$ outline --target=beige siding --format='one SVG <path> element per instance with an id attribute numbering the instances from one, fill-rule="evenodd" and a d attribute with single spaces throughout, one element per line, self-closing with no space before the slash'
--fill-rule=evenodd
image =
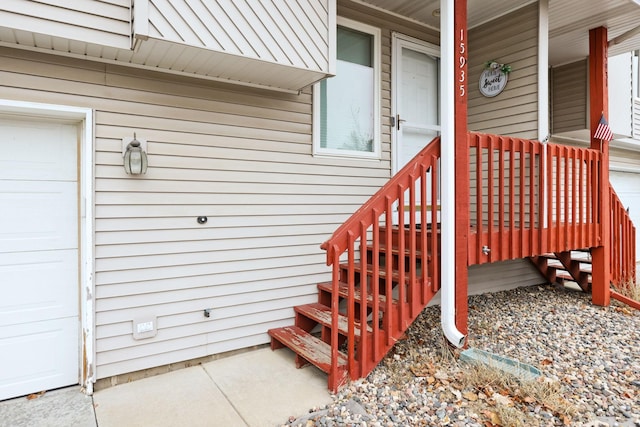
<path id="1" fill-rule="evenodd" d="M 317 300 L 316 284 L 330 278 L 324 252 L 318 247 L 337 227 L 390 177 L 390 84 L 391 32 L 399 30 L 420 37 L 421 27 L 379 17 L 368 18 L 359 7 L 344 10 L 347 17 L 383 27 L 382 84 L 383 144 L 381 161 L 312 156 L 311 113 L 311 90 L 298 95 L 277 93 L 109 65 L 1 48 L 0 75 L 3 97 L 28 101 L 95 107 L 95 211 L 97 378 L 106 377 L 268 342 L 267 329 L 291 323 L 294 305 Z M 121 138 L 134 135 L 148 140 L 150 170 L 143 178 L 126 177 L 122 166 Z M 139 316 L 157 316 L 158 336 L 138 342 L 132 338 L 132 321 Z M 206 226 L 195 222 L 199 215 L 209 216 Z M 203 317 L 204 308 L 213 308 L 211 319 Z M 438 37 L 431 31 L 426 40 L 436 42 Z"/>
<path id="2" fill-rule="evenodd" d="M 473 266 L 469 267 L 469 294 L 474 295 L 486 292 L 496 292 L 523 286 L 531 286 L 546 283 L 546 279 L 542 277 L 540 273 L 529 260 L 523 259 Z"/>
<path id="3" fill-rule="evenodd" d="M 0 4 L 0 27 L 4 27 L 36 34 L 28 34 L 29 39 L 24 43 L 20 40 L 12 41 L 19 44 L 31 45 L 38 44 L 32 38 L 38 38 L 38 34 L 91 43 L 118 48 L 129 49 L 131 32 L 130 19 L 130 0 L 86 0 L 82 1 L 48 0 L 35 1 L 29 0 L 3 0 Z M 65 50 L 58 46 L 50 46 L 49 49 Z M 71 49 L 70 45 L 67 50 Z"/>
<path id="4" fill-rule="evenodd" d="M 95 112 L 95 272 L 97 379 L 268 342 L 267 329 L 292 323 L 293 306 L 317 300 L 316 284 L 331 277 L 320 244 L 375 191 L 388 180 L 390 172 L 391 58 L 391 35 L 393 30 L 437 44 L 439 36 L 433 31 L 354 3 L 340 2 L 339 15 L 382 28 L 382 159 L 378 161 L 312 156 L 311 93 L 286 94 L 32 52 L 0 47 L 0 94 L 7 99 L 94 108 Z M 127 177 L 122 166 L 121 139 L 134 134 L 148 141 L 149 171 L 144 177 Z M 154 338 L 134 340 L 132 336 L 133 319 L 157 315 L 158 334 Z M 524 273 L 530 266 L 515 268 L 494 267 L 503 286 L 528 283 Z M 489 289 L 497 276 L 471 276 L 472 286 Z M 208 216 L 206 225 L 197 224 L 197 216 Z M 204 308 L 212 308 L 211 318 L 203 317 Z"/>
<path id="5" fill-rule="evenodd" d="M 491 22 L 469 31 L 469 75 L 471 80 L 469 98 L 469 126 L 470 130 L 533 139 L 537 139 L 538 132 L 537 73 L 537 31 L 538 13 L 537 4 L 532 4 L 500 19 L 499 24 Z M 478 86 L 478 81 L 487 61 L 494 61 L 512 66 L 505 90 L 496 97 L 490 98 L 481 95 Z M 494 165 L 493 163 L 494 176 L 492 185 L 495 197 L 491 202 L 494 219 L 493 225 L 497 226 L 499 207 L 502 202 L 507 219 L 509 216 L 509 170 L 505 170 L 505 183 L 499 183 L 498 165 L 499 151 L 493 150 Z M 481 153 L 483 160 L 480 177 L 482 183 L 483 209 L 479 219 L 476 205 L 471 206 L 471 223 L 481 222 L 488 226 L 488 165 L 489 152 L 484 148 Z M 519 157 L 520 153 L 516 154 L 515 178 L 516 184 L 514 196 L 520 197 L 520 176 L 523 176 L 527 198 L 525 209 L 530 212 L 528 197 L 530 189 L 528 184 L 531 172 L 529 168 L 529 154 L 525 155 L 525 170 L 520 172 Z M 471 192 L 473 198 L 478 189 L 477 152 L 475 147 L 470 154 Z M 519 203 L 514 210 L 516 225 L 520 227 L 520 208 Z M 498 200 L 501 185 L 505 195 L 505 201 Z M 530 222 L 527 214 L 524 221 Z M 508 152 L 504 160 L 508 160 Z"/>
<path id="6" fill-rule="evenodd" d="M 289 95 L 174 77 L 120 67 L 1 48 L 0 89 L 4 98 L 95 108 L 95 212 L 97 377 L 105 377 L 267 342 L 266 329 L 291 323 L 294 305 L 316 300 L 316 284 L 330 277 L 320 245 L 338 225 L 388 179 L 390 167 L 388 147 L 382 161 L 312 157 L 311 140 L 311 94 Z M 150 171 L 143 177 L 127 177 L 122 166 L 121 139 L 134 134 L 148 140 Z M 157 316 L 158 333 L 155 338 L 137 341 L 132 338 L 132 320 L 141 316 Z M 195 222 L 199 215 L 209 216 L 206 226 Z M 203 317 L 204 308 L 213 308 L 211 319 Z"/>
<path id="7" fill-rule="evenodd" d="M 0 40 L 1 44 L 47 52 L 56 52 L 81 59 L 92 58 L 99 61 L 156 71 L 162 70 L 169 73 L 291 92 L 295 93 L 324 78 L 332 72 L 332 56 L 336 54 L 329 49 L 330 29 L 335 13 L 335 0 L 303 0 L 292 2 L 281 2 L 173 0 L 91 0 L 70 2 L 61 0 L 7 0 L 0 3 Z"/>
<path id="8" fill-rule="evenodd" d="M 612 169 L 621 170 L 631 172 L 640 173 L 640 152 L 633 150 L 623 149 L 611 146 L 609 154 L 610 165 Z"/>
<path id="9" fill-rule="evenodd" d="M 169 1 L 165 0 L 149 0 L 149 32 L 148 36 L 232 54 L 313 70 L 329 72 L 329 0 L 307 0 L 283 3 L 277 2 L 259 2 L 248 0 L 223 0 L 215 2 L 199 0 L 192 1 L 182 0 Z"/>
<path id="10" fill-rule="evenodd" d="M 588 99 L 587 88 L 588 84 L 587 77 L 587 61 L 583 60 L 574 63 L 552 68 L 551 73 L 551 125 L 552 133 L 558 133 L 583 129 L 587 129 L 587 117 Z"/>
<path id="11" fill-rule="evenodd" d="M 469 79 L 469 128 L 474 131 L 536 139 L 538 132 L 537 78 L 538 59 L 537 36 L 538 11 L 537 4 L 533 4 L 496 20 L 469 30 L 469 65 L 468 69 Z M 512 71 L 508 77 L 508 82 L 504 91 L 496 97 L 488 98 L 481 95 L 477 85 L 486 61 L 495 61 L 499 63 L 511 65 Z"/>
<path id="12" fill-rule="evenodd" d="M 633 139 L 640 139 L 640 98 L 633 98 L 633 111 L 632 134 Z"/>
<path id="13" fill-rule="evenodd" d="M 469 282 L 468 291 L 468 295 L 475 295 L 492 292 L 498 292 L 521 287 L 537 285 L 546 283 L 546 279 L 542 277 L 539 271 L 535 268 L 531 262 L 525 259 L 518 259 L 494 263 L 470 266 L 468 270 L 468 278 Z M 429 305 L 441 304 L 439 292 Z"/>
<path id="14" fill-rule="evenodd" d="M 431 30 L 427 36 L 419 26 L 380 16 L 368 17 L 366 7 L 341 7 L 341 15 L 382 28 L 382 161 L 316 157 L 311 156 L 311 91 L 296 95 L 277 95 L 225 86 L 203 85 L 199 82 L 169 83 L 157 75 L 109 67 L 105 77 L 108 87 L 89 86 L 82 90 L 101 102 L 96 114 L 96 233 L 98 378 L 269 342 L 265 331 L 292 322 L 293 306 L 317 300 L 317 283 L 331 278 L 320 244 L 363 202 L 389 179 L 390 171 L 390 85 L 391 31 L 401 31 L 437 43 L 437 35 Z M 135 131 L 149 141 L 150 169 L 143 179 L 126 178 L 121 165 L 120 138 Z M 131 336 L 132 319 L 143 312 L 158 316 L 158 337 L 145 341 L 134 341 Z M 206 215 L 210 218 L 206 226 L 197 225 L 196 216 Z M 203 309 L 213 307 L 212 318 L 204 318 Z"/>

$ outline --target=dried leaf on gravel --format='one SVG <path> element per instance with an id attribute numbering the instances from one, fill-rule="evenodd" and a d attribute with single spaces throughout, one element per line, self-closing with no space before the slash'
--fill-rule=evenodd
<path id="1" fill-rule="evenodd" d="M 492 394 L 492 398 L 496 403 L 497 404 L 507 406 L 513 406 L 513 401 L 510 397 L 506 396 L 501 395 L 503 394 L 497 393 Z"/>
<path id="2" fill-rule="evenodd" d="M 477 401 L 479 398 L 477 394 L 473 392 L 467 392 L 463 394 L 463 396 L 464 398 L 470 401 Z"/>
<path id="3" fill-rule="evenodd" d="M 423 366 L 412 366 L 409 368 L 414 375 L 414 376 L 419 377 L 425 377 L 429 375 L 430 371 Z"/>
<path id="4" fill-rule="evenodd" d="M 501 426 L 501 421 L 497 413 L 492 411 L 486 410 L 482 412 L 489 420 L 490 424 L 493 426 Z"/>
<path id="5" fill-rule="evenodd" d="M 419 364 L 413 365 L 409 368 L 413 374 L 417 377 L 426 377 L 432 375 L 435 371 L 435 366 L 432 362 L 427 364 Z"/>
<path id="6" fill-rule="evenodd" d="M 614 309 L 617 311 L 622 313 L 626 315 L 633 315 L 633 312 L 626 307 L 615 307 Z"/>
<path id="7" fill-rule="evenodd" d="M 449 376 L 448 376 L 447 372 L 443 371 L 439 371 L 434 374 L 434 376 L 435 378 L 441 380 L 449 380 Z"/>

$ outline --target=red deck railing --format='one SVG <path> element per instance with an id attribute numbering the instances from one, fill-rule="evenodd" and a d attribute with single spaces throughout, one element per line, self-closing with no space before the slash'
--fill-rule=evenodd
<path id="1" fill-rule="evenodd" d="M 612 186 L 610 186 L 611 222 L 611 281 L 613 285 L 619 288 L 623 288 L 636 281 L 636 242 L 635 227 L 627 211 L 618 197 Z"/>
<path id="2" fill-rule="evenodd" d="M 440 140 L 436 138 L 344 223 L 334 233 L 321 247 L 327 251 L 327 264 L 332 266 L 332 361 L 332 374 L 336 377 L 338 370 L 338 323 L 339 287 L 341 282 L 348 284 L 348 292 L 346 313 L 348 320 L 347 349 L 349 364 L 349 371 L 352 379 L 363 377 L 371 371 L 422 310 L 439 288 L 438 269 L 438 238 L 433 234 L 429 237 L 428 229 L 437 234 Z M 356 352 L 354 336 L 356 325 L 368 325 L 368 319 L 381 319 L 381 321 L 371 321 L 371 334 L 362 332 Z M 394 273 L 392 262 L 388 262 L 391 253 L 392 241 L 398 254 L 407 254 L 407 257 L 400 255 Z M 360 301 L 369 301 L 369 304 L 355 304 L 355 288 L 359 287 Z M 387 255 L 384 268 L 380 266 L 380 253 Z M 396 232 L 405 228 L 409 231 L 407 240 L 404 232 Z M 397 224 L 395 232 L 391 224 Z M 395 282 L 398 289 L 392 289 Z M 355 280 L 359 274 L 359 284 Z"/>
<path id="3" fill-rule="evenodd" d="M 640 302 L 631 298 L 630 286 L 635 286 L 636 276 L 636 239 L 635 228 L 626 209 L 625 209 L 613 188 L 610 185 L 611 225 L 611 281 L 613 285 L 618 291 L 611 289 L 611 297 L 639 310 L 640 310 Z"/>
<path id="4" fill-rule="evenodd" d="M 440 141 L 437 137 L 347 220 L 321 247 L 327 251 L 327 264 L 332 266 L 332 325 L 331 329 L 332 363 L 330 375 L 336 378 L 338 373 L 338 326 L 339 288 L 345 282 L 348 289 L 346 298 L 348 370 L 352 379 L 368 374 L 439 289 L 439 244 L 438 240 Z M 560 252 L 602 246 L 599 196 L 601 152 L 588 148 L 577 148 L 504 136 L 470 133 L 470 202 L 469 265 L 530 257 L 549 252 Z M 635 277 L 635 228 L 615 193 L 611 188 L 612 283 L 618 284 Z M 380 266 L 380 254 L 390 256 L 392 243 L 397 247 L 398 259 L 394 272 L 391 261 Z M 370 324 L 370 333 L 361 332 L 356 351 L 356 328 L 367 332 L 366 324 Z M 369 303 L 357 304 L 355 292 L 360 292 L 358 299 Z M 408 230 L 407 238 L 404 233 L 396 230 Z"/>
<path id="5" fill-rule="evenodd" d="M 511 137 L 476 133 L 470 133 L 469 139 L 471 158 L 471 229 L 469 241 L 469 264 L 477 264 L 529 257 L 547 252 L 556 252 L 599 245 L 598 182 L 598 167 L 602 155 L 593 149 L 571 147 Z"/>

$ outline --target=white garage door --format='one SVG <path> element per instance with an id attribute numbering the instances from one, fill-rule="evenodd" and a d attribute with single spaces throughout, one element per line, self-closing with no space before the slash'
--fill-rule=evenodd
<path id="1" fill-rule="evenodd" d="M 628 207 L 630 216 L 636 228 L 636 261 L 640 261 L 640 235 L 638 231 L 640 224 L 640 173 L 633 173 L 616 171 L 610 170 L 610 181 L 615 191 L 626 209 Z"/>
<path id="2" fill-rule="evenodd" d="M 4 118 L 0 116 L 0 400 L 39 391 L 79 383 L 79 343 L 78 196 L 77 161 L 78 128 L 72 124 Z"/>

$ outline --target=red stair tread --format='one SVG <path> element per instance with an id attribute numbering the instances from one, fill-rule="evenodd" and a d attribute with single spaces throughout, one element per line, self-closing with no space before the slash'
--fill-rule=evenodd
<path id="1" fill-rule="evenodd" d="M 384 243 L 380 243 L 380 253 L 385 254 L 389 253 L 396 256 L 400 255 L 400 249 L 394 245 L 389 248 Z M 417 248 L 416 249 L 416 258 L 422 258 L 422 250 Z M 409 257 L 409 249 L 405 249 L 405 256 Z M 431 260 L 431 256 L 428 252 L 426 257 L 427 261 Z M 367 247 L 368 252 L 373 252 L 373 247 Z"/>
<path id="2" fill-rule="evenodd" d="M 331 346 L 300 328 L 296 326 L 288 326 L 269 330 L 268 332 L 271 337 L 287 347 L 326 373 L 329 373 L 331 369 Z M 338 365 L 340 369 L 346 370 L 347 366 L 347 357 L 339 351 L 338 356 Z"/>
<path id="3" fill-rule="evenodd" d="M 567 270 L 563 264 L 555 259 L 551 259 L 550 258 L 551 262 L 549 262 L 548 266 L 555 269 L 559 271 L 567 271 Z M 579 270 L 581 273 L 592 274 L 592 268 L 591 264 L 587 263 L 583 263 L 586 265 L 582 265 L 582 261 Z"/>
<path id="4" fill-rule="evenodd" d="M 569 273 L 563 270 L 556 272 L 556 277 L 564 280 L 573 281 L 577 281 Z M 587 282 L 587 283 L 591 283 L 592 281 L 591 277 L 588 277 Z M 592 272 L 588 272 L 589 274 Z"/>
<path id="5" fill-rule="evenodd" d="M 387 273 L 385 267 L 379 267 L 379 278 L 384 280 L 387 276 Z M 391 277 L 394 282 L 399 282 L 400 276 L 398 270 L 393 270 Z M 362 272 L 362 267 L 361 263 L 355 263 L 354 266 L 355 271 Z M 367 275 L 373 275 L 373 266 L 368 264 L 367 265 Z M 409 284 L 410 280 L 409 273 L 405 271 L 405 283 Z M 341 263 L 340 266 L 343 269 L 348 269 L 348 263 Z M 416 277 L 419 277 L 421 273 L 421 269 L 419 267 L 417 272 L 416 270 Z"/>
<path id="6" fill-rule="evenodd" d="M 343 282 L 339 282 L 338 292 L 339 296 L 343 298 L 347 298 L 349 293 L 348 291 L 349 285 Z M 320 290 L 331 293 L 332 291 L 332 282 L 325 282 L 317 285 Z M 387 300 L 385 295 L 380 294 L 378 297 L 380 306 L 379 304 L 380 311 L 386 311 L 386 302 Z M 362 301 L 362 296 L 359 288 L 354 289 L 354 299 L 357 301 Z M 373 296 L 369 293 L 367 296 L 367 302 L 370 306 L 373 302 Z M 392 300 L 392 304 L 396 304 L 396 300 Z"/>
<path id="7" fill-rule="evenodd" d="M 586 253 L 582 250 L 575 250 L 571 252 L 576 252 L 581 254 L 572 255 L 572 260 L 577 261 L 584 264 L 591 264 L 592 260 L 590 254 L 591 253 Z M 558 257 L 553 253 L 545 253 L 538 256 L 552 260 L 558 260 Z"/>
<path id="8" fill-rule="evenodd" d="M 398 255 L 400 252 L 399 248 L 397 246 L 393 245 L 390 250 L 388 249 L 386 244 L 381 244 L 380 243 L 379 248 L 380 253 L 385 253 L 389 251 L 394 255 Z M 421 257 L 422 253 L 421 249 L 416 248 L 415 252 L 417 257 Z M 405 255 L 409 257 L 409 250 L 407 247 L 405 250 Z M 374 250 L 372 246 L 370 246 L 366 248 L 370 251 Z M 426 257 L 430 258 L 430 254 Z"/>
<path id="9" fill-rule="evenodd" d="M 294 310 L 298 313 L 302 314 L 307 317 L 314 320 L 327 327 L 331 327 L 332 320 L 331 317 L 332 313 L 330 308 L 323 304 L 317 303 L 308 304 L 294 307 Z M 340 313 L 338 316 L 338 330 L 343 335 L 348 335 L 348 318 Z M 356 323 L 354 326 L 354 333 L 356 337 L 360 337 L 360 324 Z M 367 325 L 367 331 L 372 333 L 372 328 Z"/>

